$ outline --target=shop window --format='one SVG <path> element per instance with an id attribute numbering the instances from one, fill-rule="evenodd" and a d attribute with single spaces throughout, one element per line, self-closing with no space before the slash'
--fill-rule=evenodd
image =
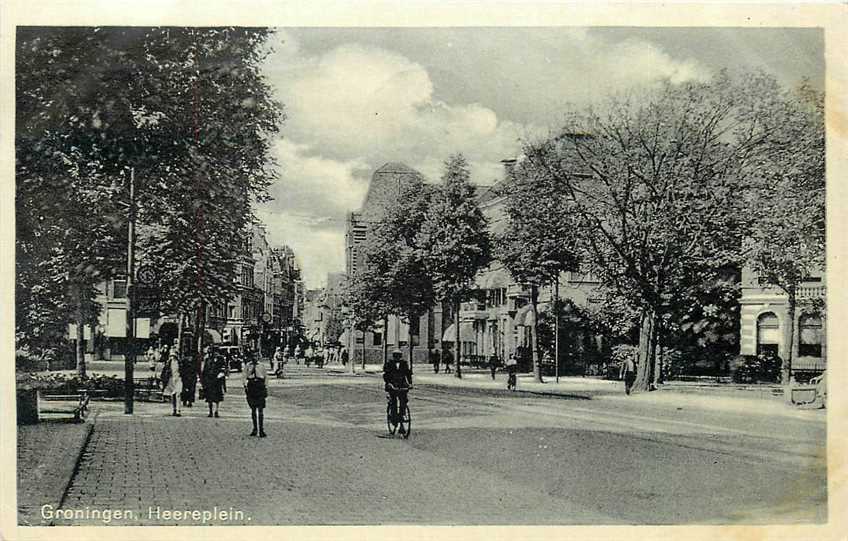
<path id="1" fill-rule="evenodd" d="M 822 344 L 823 340 L 822 331 L 822 321 L 820 317 L 816 315 L 803 315 L 799 320 L 799 335 L 798 356 L 822 357 Z"/>
<path id="2" fill-rule="evenodd" d="M 757 354 L 772 353 L 777 355 L 779 351 L 780 335 L 780 326 L 778 318 L 774 313 L 769 312 L 760 315 L 757 321 Z"/>

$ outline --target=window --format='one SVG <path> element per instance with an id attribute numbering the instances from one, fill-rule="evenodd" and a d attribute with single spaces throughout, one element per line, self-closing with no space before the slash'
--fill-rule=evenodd
<path id="1" fill-rule="evenodd" d="M 236 314 L 236 306 L 232 305 L 228 305 L 228 318 L 230 319 L 234 319 L 237 317 Z"/>
<path id="2" fill-rule="evenodd" d="M 822 343 L 823 339 L 822 332 L 822 321 L 820 317 L 816 315 L 810 315 L 804 314 L 799 320 L 799 335 L 798 356 L 822 357 Z"/>
<path id="3" fill-rule="evenodd" d="M 373 332 L 373 345 L 378 346 L 382 345 L 382 333 L 375 332 L 374 334 Z M 362 342 L 358 342 L 356 343 L 360 343 Z"/>
<path id="4" fill-rule="evenodd" d="M 363 344 L 363 336 L 360 335 L 355 338 L 356 345 L 357 344 Z"/>
<path id="5" fill-rule="evenodd" d="M 757 354 L 769 352 L 777 355 L 779 351 L 780 335 L 780 325 L 777 317 L 774 313 L 768 312 L 759 316 L 757 323 Z"/>
<path id="6" fill-rule="evenodd" d="M 126 280 L 122 279 L 123 280 L 113 280 L 113 298 L 117 299 L 121 299 L 126 298 L 127 294 L 127 284 Z"/>

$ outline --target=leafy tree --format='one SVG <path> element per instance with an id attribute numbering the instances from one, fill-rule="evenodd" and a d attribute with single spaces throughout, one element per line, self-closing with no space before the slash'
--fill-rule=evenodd
<path id="1" fill-rule="evenodd" d="M 526 149 L 528 164 L 560 185 L 578 219 L 579 233 L 588 263 L 607 288 L 639 312 L 639 357 L 635 390 L 651 390 L 659 377 L 655 355 L 663 316 L 696 299 L 699 292 L 729 266 L 738 264 L 746 227 L 745 188 L 778 120 L 768 105 L 778 92 L 767 76 L 752 76 L 743 81 L 732 81 L 723 74 L 710 83 L 667 84 L 647 94 L 610 98 L 603 110 L 590 108 L 572 115 L 560 135 Z"/>
<path id="2" fill-rule="evenodd" d="M 497 256 L 518 282 L 529 285 L 533 320 L 531 328 L 531 346 L 536 382 L 542 382 L 541 358 L 538 345 L 538 303 L 539 291 L 542 286 L 552 284 L 563 271 L 577 271 L 580 257 L 576 236 L 575 217 L 569 208 L 569 202 L 555 179 L 531 165 L 520 165 L 517 169 L 506 200 L 507 228 L 497 239 Z"/>
<path id="3" fill-rule="evenodd" d="M 748 240 L 748 260 L 762 285 L 779 288 L 787 296 L 788 334 L 789 351 L 783 362 L 781 379 L 784 384 L 788 384 L 792 362 L 797 353 L 796 342 L 799 309 L 822 313 L 824 309 L 824 298 L 809 298 L 799 299 L 798 290 L 804 279 L 824 269 L 825 247 L 825 150 L 824 105 L 823 95 L 806 83 L 796 90 L 783 93 L 771 103 L 775 123 L 769 135 L 767 151 L 756 172 L 756 189 L 751 194 L 749 212 L 753 218 Z"/>
<path id="4" fill-rule="evenodd" d="M 460 355 L 461 351 L 461 339 L 459 315 L 461 302 L 469 297 L 474 288 L 474 279 L 477 273 L 490 262 L 490 242 L 485 218 L 475 201 L 467 161 L 460 153 L 446 161 L 441 185 L 433 195 L 429 211 L 416 241 L 434 285 L 435 294 L 439 299 L 452 305 L 456 335 L 455 341 L 456 377 L 461 377 Z"/>
<path id="5" fill-rule="evenodd" d="M 425 255 L 427 247 L 418 244 L 421 240 L 419 233 L 426 218 L 429 201 L 429 192 L 420 178 L 410 183 L 400 185 L 397 203 L 386 209 L 386 214 L 373 228 L 366 249 L 366 257 L 371 277 L 377 286 L 384 292 L 388 310 L 406 320 L 411 325 L 432 307 L 435 297 L 432 278 L 426 267 Z M 411 335 L 408 343 L 410 364 L 414 353 L 414 342 Z"/>
<path id="6" fill-rule="evenodd" d="M 134 169 L 137 185 L 140 260 L 156 265 L 160 270 L 166 309 L 180 313 L 196 310 L 200 327 L 207 302 L 225 302 L 233 291 L 235 263 L 244 251 L 251 200 L 267 198 L 266 188 L 275 177 L 270 164 L 270 136 L 278 130 L 283 116 L 259 70 L 269 30 L 244 28 L 109 28 L 21 28 L 17 37 L 17 193 L 19 208 L 33 211 L 18 215 L 21 289 L 36 289 L 32 314 L 47 314 L 62 327 L 73 308 L 62 302 L 68 287 L 58 278 L 82 268 L 86 273 L 81 291 L 90 291 L 93 284 L 122 270 L 126 256 L 127 199 L 128 170 Z M 35 340 L 40 330 L 26 314 L 17 321 L 21 343 Z M 47 247 L 34 248 L 49 238 Z"/>

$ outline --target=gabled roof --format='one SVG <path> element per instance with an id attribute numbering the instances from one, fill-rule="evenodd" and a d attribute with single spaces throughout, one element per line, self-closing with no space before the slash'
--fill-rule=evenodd
<path id="1" fill-rule="evenodd" d="M 402 163 L 398 162 L 388 162 L 376 170 L 375 173 L 409 173 L 419 175 L 419 172 Z"/>

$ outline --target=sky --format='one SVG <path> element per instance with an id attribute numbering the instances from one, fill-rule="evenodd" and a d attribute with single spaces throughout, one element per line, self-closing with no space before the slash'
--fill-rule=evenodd
<path id="1" fill-rule="evenodd" d="M 263 66 L 267 78 L 287 117 L 273 147 L 280 169 L 280 181 L 269 189 L 273 200 L 257 207 L 257 215 L 265 223 L 272 245 L 289 244 L 298 256 L 307 288 L 323 287 L 328 272 L 344 272 L 344 236 L 346 215 L 360 207 L 373 171 L 387 162 L 402 162 L 420 171 L 430 182 L 438 182 L 445 159 L 461 151 L 470 162 L 473 182 L 489 185 L 502 177 L 501 160 L 518 156 L 523 140 L 541 137 L 557 127 L 567 109 L 583 106 L 608 94 L 643 87 L 666 79 L 674 84 L 690 81 L 708 81 L 723 68 L 738 74 L 760 69 L 772 74 L 783 84 L 791 87 L 807 77 L 820 89 L 824 84 L 823 32 L 816 29 L 594 27 L 590 28 L 448 27 L 444 28 L 279 28 L 269 44 L 273 50 Z"/>

